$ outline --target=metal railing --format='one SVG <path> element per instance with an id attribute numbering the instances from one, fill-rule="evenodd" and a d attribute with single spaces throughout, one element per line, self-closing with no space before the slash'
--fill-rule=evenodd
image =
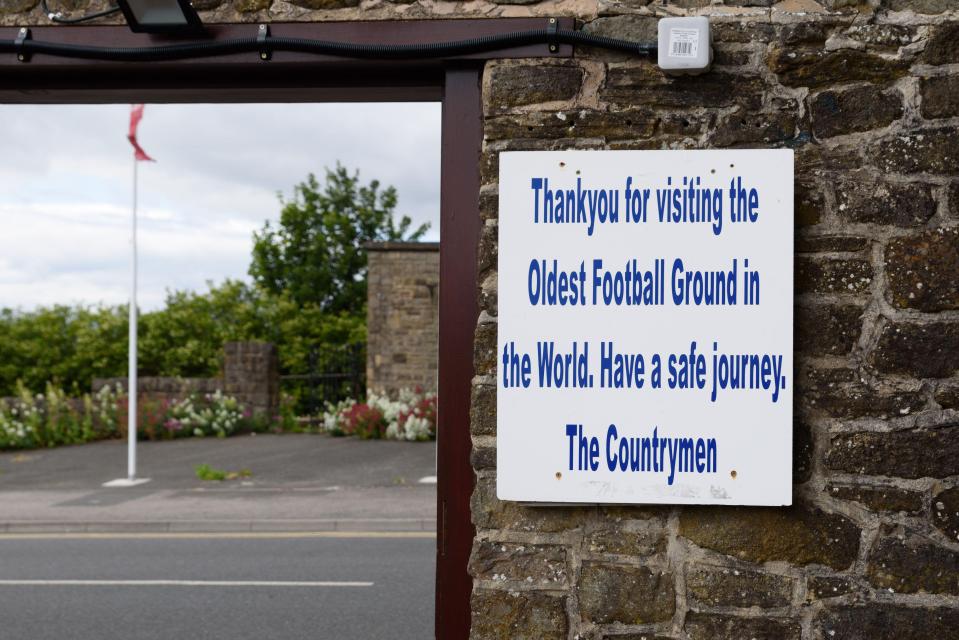
<path id="1" fill-rule="evenodd" d="M 310 350 L 307 360 L 307 372 L 280 375 L 281 389 L 294 398 L 297 415 L 312 418 L 322 414 L 327 403 L 334 403 L 347 398 L 361 399 L 365 396 L 366 374 L 365 368 L 366 352 L 365 345 L 358 344 L 336 349 L 316 347 Z"/>

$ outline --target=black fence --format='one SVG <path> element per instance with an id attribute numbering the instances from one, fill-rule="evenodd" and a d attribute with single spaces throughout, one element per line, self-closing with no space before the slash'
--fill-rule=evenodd
<path id="1" fill-rule="evenodd" d="M 295 399 L 296 415 L 314 417 L 322 413 L 327 403 L 334 403 L 347 398 L 361 399 L 365 396 L 366 378 L 365 366 L 366 362 L 365 345 L 352 345 L 341 349 L 315 348 L 310 351 L 308 358 L 308 369 L 307 373 L 280 375 L 282 391 Z"/>

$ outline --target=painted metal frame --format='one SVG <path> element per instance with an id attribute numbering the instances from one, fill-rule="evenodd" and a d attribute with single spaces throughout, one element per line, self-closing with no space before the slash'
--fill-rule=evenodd
<path id="1" fill-rule="evenodd" d="M 467 569 L 474 533 L 469 504 L 475 481 L 471 466 L 470 407 L 475 325 L 478 317 L 477 255 L 480 228 L 479 200 L 482 135 L 481 79 L 484 60 L 502 58 L 571 57 L 573 48 L 564 44 L 552 53 L 545 43 L 456 58 L 415 61 L 360 61 L 279 51 L 266 63 L 255 53 L 164 63 L 117 63 L 67 59 L 38 55 L 23 63 L 12 54 L 0 56 L 0 103 L 59 104 L 116 103 L 442 101 L 438 414 L 436 604 L 436 639 L 463 640 L 469 637 L 472 582 Z M 272 35 L 371 43 L 429 43 L 545 27 L 546 19 L 444 20 L 269 24 Z M 135 34 L 121 26 L 55 27 L 31 27 L 32 38 L 65 43 L 132 46 L 170 42 L 162 37 Z M 258 25 L 213 25 L 207 30 L 213 39 L 253 35 Z M 18 28 L 0 28 L 0 39 L 15 39 Z M 559 19 L 559 28 L 573 28 L 572 18 Z M 270 149 L 265 149 L 263 162 L 269 162 Z"/>

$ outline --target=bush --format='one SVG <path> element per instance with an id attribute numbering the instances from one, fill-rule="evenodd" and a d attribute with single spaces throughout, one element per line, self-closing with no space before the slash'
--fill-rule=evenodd
<path id="1" fill-rule="evenodd" d="M 139 329 L 139 371 L 141 376 L 212 377 L 221 374 L 224 342 L 232 341 L 266 341 L 277 345 L 283 373 L 308 373 L 310 351 L 333 352 L 350 345 L 365 345 L 365 309 L 339 313 L 324 312 L 316 305 L 296 305 L 286 294 L 272 295 L 238 281 L 228 280 L 203 292 L 169 292 L 164 309 L 141 314 Z M 127 376 L 127 343 L 128 323 L 126 306 L 96 307 L 58 305 L 27 312 L 0 308 L 0 396 L 15 394 L 19 380 L 32 389 L 42 388 L 49 380 L 76 396 L 89 387 L 92 379 Z"/>
<path id="2" fill-rule="evenodd" d="M 206 395 L 201 399 L 190 397 L 176 403 L 171 409 L 167 423 L 168 428 L 174 428 L 181 432 L 185 432 L 198 437 L 213 435 L 221 438 L 235 433 L 238 428 L 248 426 L 243 422 L 250 417 L 235 398 L 223 395 L 218 389 L 215 393 Z"/>
<path id="3" fill-rule="evenodd" d="M 381 409 L 365 403 L 355 403 L 342 415 L 345 423 L 343 430 L 347 435 L 354 435 L 362 439 L 381 439 L 384 435 L 388 425 Z"/>
<path id="4" fill-rule="evenodd" d="M 117 390 L 105 387 L 92 396 L 87 394 L 81 398 L 70 398 L 60 389 L 48 383 L 44 394 L 34 394 L 21 383 L 17 385 L 17 397 L 0 401 L 0 449 L 24 449 L 59 446 L 117 437 Z"/>
<path id="5" fill-rule="evenodd" d="M 138 402 L 138 434 L 149 440 L 161 440 L 185 437 L 202 437 L 207 436 L 226 437 L 240 431 L 252 431 L 254 426 L 250 412 L 246 411 L 235 398 L 223 394 L 219 390 L 214 393 L 201 396 L 194 395 L 172 402 L 146 399 Z M 125 395 L 117 405 L 120 412 L 120 434 L 127 434 L 127 400 Z"/>
<path id="6" fill-rule="evenodd" d="M 322 417 L 322 430 L 333 436 L 355 435 L 363 439 L 378 439 L 383 438 L 395 440 L 418 441 L 434 440 L 436 436 L 436 395 L 431 392 L 424 392 L 420 389 L 400 391 L 395 401 L 385 395 L 371 394 L 365 404 L 349 399 L 336 404 L 327 404 L 327 408 Z"/>
<path id="7" fill-rule="evenodd" d="M 16 399 L 0 400 L 0 450 L 40 448 L 82 443 L 125 436 L 127 432 L 128 398 L 120 388 L 103 387 L 95 394 L 70 399 L 63 390 L 48 383 L 45 393 L 34 395 L 21 383 Z M 263 426 L 234 398 L 218 392 L 201 396 L 192 396 L 176 401 L 142 399 L 138 404 L 138 436 L 146 440 L 164 440 L 182 437 L 227 436 L 243 431 L 259 430 Z"/>

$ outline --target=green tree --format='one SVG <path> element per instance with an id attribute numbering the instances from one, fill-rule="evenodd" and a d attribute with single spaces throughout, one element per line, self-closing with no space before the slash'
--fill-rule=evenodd
<path id="1" fill-rule="evenodd" d="M 96 307 L 55 305 L 51 307 L 42 307 L 28 312 L 10 309 L 0 310 L 0 396 L 13 395 L 18 379 L 34 391 L 42 390 L 47 382 L 54 382 L 70 390 L 88 390 L 92 378 L 122 375 L 126 369 L 126 344 L 127 324 L 125 307 Z"/>
<path id="2" fill-rule="evenodd" d="M 326 169 L 325 182 L 322 186 L 313 173 L 295 187 L 293 199 L 287 200 L 280 196 L 282 207 L 278 228 L 267 222 L 259 233 L 254 233 L 254 244 L 250 274 L 265 291 L 275 295 L 286 294 L 297 306 L 315 305 L 321 311 L 331 313 L 358 313 L 365 307 L 367 257 L 362 245 L 376 241 L 417 241 L 430 228 L 427 223 L 412 230 L 409 216 L 400 217 L 398 225 L 394 220 L 397 197 L 395 187 L 381 188 L 377 180 L 361 186 L 358 171 L 351 173 L 338 163 L 335 170 Z"/>
<path id="3" fill-rule="evenodd" d="M 209 292 L 175 291 L 167 293 L 165 308 L 141 315 L 139 326 L 139 370 L 142 375 L 153 375 L 186 377 L 197 376 L 214 376 L 220 371 L 222 363 L 222 347 L 225 342 L 238 340 L 259 339 L 263 329 L 257 321 L 260 293 L 241 281 L 227 280 L 217 287 L 208 282 Z"/>
<path id="4" fill-rule="evenodd" d="M 199 377 L 214 376 L 221 372 L 224 342 L 240 340 L 256 340 L 270 342 L 278 345 L 281 369 L 286 372 L 305 373 L 308 369 L 309 351 L 315 347 L 325 350 L 339 349 L 344 346 L 365 343 L 365 318 L 354 314 L 323 312 L 315 304 L 297 305 L 284 293 L 275 295 L 239 281 L 227 280 L 217 287 L 211 284 L 208 292 L 169 292 L 164 309 L 142 315 L 140 326 L 140 373 L 144 375 Z"/>

